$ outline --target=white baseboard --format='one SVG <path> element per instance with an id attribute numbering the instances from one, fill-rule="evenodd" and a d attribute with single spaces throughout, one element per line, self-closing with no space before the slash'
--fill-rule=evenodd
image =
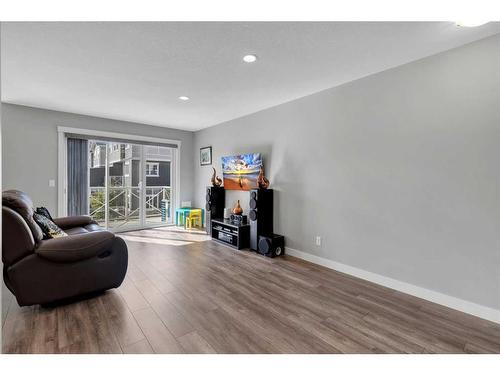
<path id="1" fill-rule="evenodd" d="M 286 254 L 341 272 L 402 292 L 417 297 L 472 315 L 500 324 L 500 311 L 471 302 L 447 295 L 411 284 L 384 276 L 347 265 L 314 255 L 298 250 L 286 247 Z"/>

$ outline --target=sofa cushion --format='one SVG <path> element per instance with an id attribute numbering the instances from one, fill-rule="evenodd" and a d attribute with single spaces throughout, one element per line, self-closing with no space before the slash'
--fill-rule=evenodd
<path id="1" fill-rule="evenodd" d="M 71 236 L 74 235 L 88 233 L 88 232 L 85 228 L 81 227 L 75 227 L 64 230 L 66 233 Z"/>
<path id="2" fill-rule="evenodd" d="M 33 253 L 36 242 L 33 237 L 32 233 L 26 221 L 14 210 L 5 206 L 2 209 L 2 230 L 3 234 L 2 243 L 2 259 L 4 267 L 8 267 L 23 258 Z"/>
<path id="3" fill-rule="evenodd" d="M 87 215 L 82 215 L 78 216 L 74 216 L 55 218 L 53 221 L 60 227 L 64 230 L 75 227 L 84 227 L 90 224 L 97 224 L 97 222 Z"/>
<path id="4" fill-rule="evenodd" d="M 45 216 L 35 212 L 33 215 L 35 222 L 39 225 L 42 230 L 45 239 L 64 237 L 68 235 L 52 221 Z"/>
<path id="5" fill-rule="evenodd" d="M 33 203 L 27 194 L 23 192 L 16 190 L 8 190 L 2 193 L 2 204 L 7 207 L 8 207 L 17 212 L 26 222 L 31 231 L 36 242 L 43 240 L 43 233 L 41 229 L 38 225 L 33 218 L 34 209 L 33 208 Z"/>
<path id="6" fill-rule="evenodd" d="M 111 232 L 105 231 L 97 231 L 97 232 L 73 235 L 62 238 L 58 238 L 41 241 L 35 251 L 38 255 L 48 260 L 55 262 L 73 262 L 83 260 L 100 255 L 108 251 L 113 242 L 118 239 Z"/>
<path id="7" fill-rule="evenodd" d="M 104 228 L 95 223 L 91 223 L 91 224 L 85 226 L 84 228 L 89 232 L 99 231 L 103 231 L 104 229 Z"/>

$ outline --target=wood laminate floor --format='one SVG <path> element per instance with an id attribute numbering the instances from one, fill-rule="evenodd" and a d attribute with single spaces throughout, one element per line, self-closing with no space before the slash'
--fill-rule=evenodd
<path id="1" fill-rule="evenodd" d="M 500 325 L 438 305 L 291 257 L 271 259 L 246 251 L 236 251 L 211 241 L 202 233 L 190 233 L 174 228 L 162 228 L 122 234 L 129 247 L 129 271 L 122 286 L 93 298 L 55 308 L 19 307 L 11 295 L 5 294 L 2 315 L 4 353 L 500 353 Z"/>

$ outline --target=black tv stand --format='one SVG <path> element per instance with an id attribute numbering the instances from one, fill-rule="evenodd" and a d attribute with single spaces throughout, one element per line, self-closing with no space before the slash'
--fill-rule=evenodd
<path id="1" fill-rule="evenodd" d="M 235 224 L 228 220 L 224 219 L 212 219 L 211 224 L 211 233 L 212 239 L 216 241 L 224 244 L 233 248 L 240 250 L 249 247 L 250 227 L 250 224 Z"/>

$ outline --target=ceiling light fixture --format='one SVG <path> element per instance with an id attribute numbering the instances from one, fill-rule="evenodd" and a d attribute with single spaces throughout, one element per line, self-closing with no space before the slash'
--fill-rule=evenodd
<path id="1" fill-rule="evenodd" d="M 257 60 L 257 56 L 252 54 L 248 54 L 250 55 L 246 55 L 243 57 L 243 61 L 247 63 L 251 63 L 256 61 Z"/>
<path id="2" fill-rule="evenodd" d="M 191 99 L 187 96 L 179 96 L 178 99 L 183 101 L 187 101 Z"/>
<path id="3" fill-rule="evenodd" d="M 471 20 L 467 20 L 465 21 L 455 22 L 456 25 L 462 27 L 477 27 L 485 24 L 489 22 L 490 21 Z"/>

